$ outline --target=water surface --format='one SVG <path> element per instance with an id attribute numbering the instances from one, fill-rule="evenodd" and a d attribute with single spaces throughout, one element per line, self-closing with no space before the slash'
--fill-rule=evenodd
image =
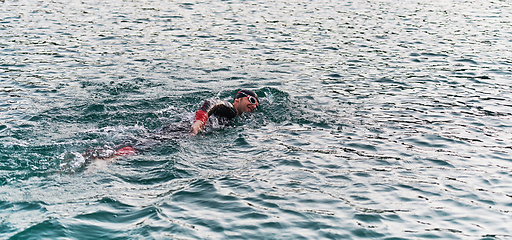
<path id="1" fill-rule="evenodd" d="M 10 239 L 359 239 L 364 238 L 391 239 L 505 239 L 511 237 L 512 184 L 511 146 L 512 5 L 506 1 L 326 1 L 93 1 L 8 1 L 0 1 L 0 237 Z M 256 112 L 242 116 L 225 128 L 215 124 L 194 138 L 182 132 L 162 134 L 162 126 L 184 126 L 190 122 L 201 101 L 208 98 L 230 99 L 241 87 L 255 90 L 261 98 L 261 106 Z M 111 148 L 139 142 L 146 146 L 136 155 L 109 161 L 84 161 L 78 157 L 91 148 Z"/>

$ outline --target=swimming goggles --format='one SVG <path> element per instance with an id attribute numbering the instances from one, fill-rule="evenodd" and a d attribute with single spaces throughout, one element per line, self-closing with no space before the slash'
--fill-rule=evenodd
<path id="1" fill-rule="evenodd" d="M 258 105 L 258 101 L 253 96 L 249 95 L 244 92 L 239 92 L 245 95 L 245 97 L 246 95 L 250 103 L 256 105 L 256 106 Z"/>

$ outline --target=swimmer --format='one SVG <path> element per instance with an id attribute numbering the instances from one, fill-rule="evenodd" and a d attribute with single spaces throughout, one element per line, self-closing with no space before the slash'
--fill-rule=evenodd
<path id="1" fill-rule="evenodd" d="M 198 134 L 204 127 L 209 117 L 213 115 L 220 118 L 229 120 L 234 118 L 246 112 L 251 112 L 257 108 L 259 101 L 257 94 L 250 90 L 241 90 L 236 94 L 234 98 L 233 103 L 227 101 L 216 99 L 209 100 L 205 100 L 202 106 L 196 113 L 194 122 L 190 130 L 190 134 L 194 135 Z"/>
<path id="2" fill-rule="evenodd" d="M 191 135 L 196 135 L 203 129 L 210 116 L 215 116 L 222 122 L 228 121 L 246 112 L 251 112 L 257 108 L 259 101 L 257 94 L 250 90 L 241 90 L 236 94 L 232 103 L 218 99 L 205 100 L 201 108 L 196 111 L 195 119 L 193 124 L 190 128 Z M 139 150 L 145 148 L 146 141 L 141 141 L 138 143 L 125 145 L 119 149 L 107 147 L 101 148 L 89 148 L 82 156 L 86 159 L 91 160 L 96 159 L 107 160 L 116 158 L 122 156 L 129 156 L 136 155 Z M 174 132 L 181 132 L 181 127 L 168 125 L 162 128 L 159 134 L 170 134 Z M 154 136 L 156 140 L 164 136 Z"/>

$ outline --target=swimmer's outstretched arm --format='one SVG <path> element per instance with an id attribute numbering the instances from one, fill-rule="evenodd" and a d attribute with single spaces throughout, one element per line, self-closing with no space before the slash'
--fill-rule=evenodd
<path id="1" fill-rule="evenodd" d="M 204 127 L 206 122 L 207 122 L 210 115 L 215 112 L 220 113 L 224 116 L 231 119 L 237 116 L 237 111 L 232 104 L 226 101 L 221 100 L 217 99 L 211 100 L 205 100 L 201 108 L 196 111 L 195 119 L 190 131 L 192 135 L 198 134 Z"/>

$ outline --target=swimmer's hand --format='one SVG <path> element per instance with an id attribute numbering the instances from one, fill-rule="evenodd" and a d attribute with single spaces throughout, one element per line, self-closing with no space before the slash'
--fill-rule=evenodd
<path id="1" fill-rule="evenodd" d="M 204 123 L 202 121 L 198 120 L 196 120 L 191 127 L 190 131 L 192 135 L 196 135 L 197 134 L 201 131 L 204 126 Z"/>

